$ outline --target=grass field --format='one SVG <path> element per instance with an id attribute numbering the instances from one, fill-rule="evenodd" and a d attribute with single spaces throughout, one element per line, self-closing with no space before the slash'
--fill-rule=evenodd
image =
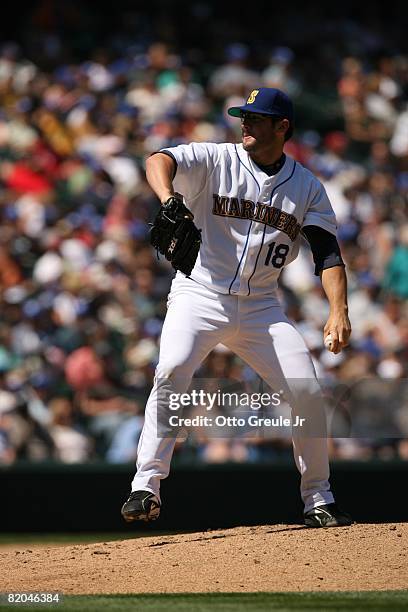
<path id="1" fill-rule="evenodd" d="M 249 593 L 189 594 L 130 595 L 94 596 L 65 596 L 60 604 L 43 606 L 33 605 L 32 610 L 59 610 L 63 612 L 96 612 L 102 610 L 106 612 L 233 612 L 266 612 L 272 610 L 286 611 L 303 610 L 358 611 L 362 610 L 399 612 L 408 609 L 408 591 L 399 591 L 327 593 Z M 0 604 L 0 609 L 9 611 L 28 607 Z"/>

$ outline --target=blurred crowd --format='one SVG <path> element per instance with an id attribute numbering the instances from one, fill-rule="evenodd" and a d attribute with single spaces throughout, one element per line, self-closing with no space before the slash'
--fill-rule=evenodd
<path id="1" fill-rule="evenodd" d="M 277 86 L 292 95 L 297 113 L 296 130 L 285 151 L 310 169 L 323 181 L 337 215 L 339 240 L 348 272 L 350 317 L 353 329 L 350 347 L 336 356 L 323 349 L 322 330 L 329 310 L 307 246 L 303 245 L 298 259 L 283 271 L 279 292 L 287 312 L 307 340 L 320 379 L 339 382 L 369 380 L 384 381 L 376 396 L 384 396 L 381 405 L 361 399 L 369 422 L 383 423 L 371 439 L 363 434 L 330 440 L 332 458 L 369 459 L 373 457 L 408 459 L 408 406 L 404 384 L 407 374 L 408 318 L 408 57 L 393 37 L 351 22 L 338 23 L 335 37 L 332 23 L 321 20 L 324 49 L 316 74 L 313 55 L 306 55 L 310 39 L 286 40 L 280 45 L 264 42 L 261 48 L 236 37 L 212 51 L 175 41 L 169 23 L 156 33 L 147 17 L 129 13 L 122 30 L 114 30 L 105 44 L 70 53 L 70 41 L 39 12 L 24 44 L 3 40 L 0 51 L 0 462 L 56 460 L 71 463 L 103 459 L 115 463 L 134 461 L 147 398 L 157 362 L 160 336 L 173 269 L 148 244 L 149 227 L 159 203 L 145 181 L 145 158 L 163 147 L 194 141 L 240 141 L 239 121 L 227 115 L 226 108 L 242 101 L 246 93 L 257 86 Z M 290 440 L 204 439 L 193 434 L 177 447 L 177 459 L 211 462 L 268 460 L 291 453 Z M 198 377 L 244 380 L 256 374 L 221 345 L 204 361 Z M 213 17 L 205 3 L 192 5 L 195 29 Z M 399 381 L 400 400 L 392 412 L 386 391 L 389 381 Z M 224 21 L 212 21 L 221 34 Z"/>

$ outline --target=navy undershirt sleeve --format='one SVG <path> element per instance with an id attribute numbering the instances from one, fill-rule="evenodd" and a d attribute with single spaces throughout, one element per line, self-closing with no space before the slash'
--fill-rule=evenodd
<path id="1" fill-rule="evenodd" d="M 326 230 L 317 226 L 311 225 L 302 228 L 302 232 L 309 243 L 311 248 L 315 265 L 315 275 L 319 276 L 322 270 L 337 266 L 343 266 L 345 265 L 342 259 L 339 246 L 336 237 Z"/>

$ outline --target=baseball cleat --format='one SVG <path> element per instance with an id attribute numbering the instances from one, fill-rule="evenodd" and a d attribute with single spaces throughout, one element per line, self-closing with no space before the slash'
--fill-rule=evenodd
<path id="1" fill-rule="evenodd" d="M 347 526 L 351 525 L 353 522 L 352 518 L 346 513 L 345 513 L 338 508 L 335 503 L 318 506 L 305 513 L 304 518 L 304 522 L 307 527 L 320 528 Z"/>
<path id="2" fill-rule="evenodd" d="M 127 501 L 122 505 L 121 513 L 126 522 L 131 522 L 139 520 L 147 522 L 156 520 L 159 516 L 160 512 L 160 503 L 157 497 L 150 492 L 141 490 L 143 491 L 135 491 L 131 493 Z"/>

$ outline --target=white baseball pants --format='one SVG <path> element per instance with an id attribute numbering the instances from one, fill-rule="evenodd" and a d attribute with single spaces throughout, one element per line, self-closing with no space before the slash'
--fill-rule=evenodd
<path id="1" fill-rule="evenodd" d="M 159 361 L 156 371 L 155 382 L 146 406 L 144 427 L 139 440 L 136 465 L 137 471 L 132 483 L 132 490 L 146 490 L 152 492 L 160 499 L 160 480 L 168 476 L 176 438 L 157 436 L 157 411 L 161 410 L 162 394 L 158 394 L 158 380 L 169 379 L 173 393 L 185 393 L 195 372 L 205 358 L 218 343 L 222 343 L 246 362 L 274 390 L 287 390 L 289 380 L 297 379 L 308 380 L 317 386 L 315 370 L 308 350 L 302 337 L 285 315 L 278 301 L 270 298 L 244 297 L 220 294 L 190 279 L 177 275 L 173 282 L 168 301 L 168 310 L 162 330 Z M 306 512 L 313 507 L 334 502 L 329 483 L 329 466 L 327 438 L 308 436 L 292 427 L 292 436 L 295 462 L 301 475 L 301 495 Z M 291 389 L 293 398 L 292 413 L 302 416 L 303 402 L 296 402 L 296 393 Z M 324 411 L 317 400 L 314 410 Z"/>

